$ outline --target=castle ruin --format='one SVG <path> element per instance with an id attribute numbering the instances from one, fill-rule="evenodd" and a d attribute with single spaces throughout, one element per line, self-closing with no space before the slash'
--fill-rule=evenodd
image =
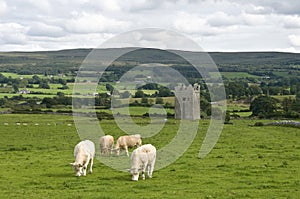
<path id="1" fill-rule="evenodd" d="M 194 86 L 190 85 L 189 86 L 181 85 L 175 87 L 175 119 L 179 119 L 196 120 L 200 119 L 200 88 L 198 84 L 194 84 Z"/>

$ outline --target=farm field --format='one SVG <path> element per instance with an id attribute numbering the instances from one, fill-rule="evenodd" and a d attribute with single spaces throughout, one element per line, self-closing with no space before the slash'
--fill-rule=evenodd
<path id="1" fill-rule="evenodd" d="M 153 178 L 144 181 L 132 182 L 129 173 L 114 170 L 95 159 L 93 173 L 84 177 L 77 178 L 69 164 L 74 161 L 73 154 L 73 148 L 80 140 L 75 128 L 72 117 L 59 115 L 24 115 L 13 114 L 9 115 L 0 115 L 0 156 L 2 168 L 0 172 L 0 198 L 298 198 L 300 183 L 300 129 L 287 127 L 270 126 L 258 127 L 249 126 L 258 121 L 265 122 L 269 120 L 232 120 L 233 125 L 225 125 L 220 138 L 211 153 L 203 159 L 198 159 L 199 150 L 209 124 L 209 120 L 200 120 L 198 133 L 193 143 L 180 159 L 167 167 L 153 172 Z M 143 139 L 143 143 L 151 143 L 159 149 L 171 140 L 180 122 L 169 119 L 160 133 L 150 138 Z M 123 133 L 113 120 L 101 120 L 100 124 L 105 133 L 117 137 Z M 136 118 L 137 123 L 147 123 L 148 119 Z"/>
<path id="2" fill-rule="evenodd" d="M 242 72 L 234 72 L 236 73 L 228 72 L 221 72 L 221 75 L 226 78 L 230 79 L 239 78 L 244 78 L 249 77 L 256 78 L 256 79 L 260 78 L 259 76 L 248 74 L 250 73 Z"/>

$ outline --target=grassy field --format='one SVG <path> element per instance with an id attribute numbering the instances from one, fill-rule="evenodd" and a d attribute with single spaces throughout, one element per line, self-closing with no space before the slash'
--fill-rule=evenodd
<path id="1" fill-rule="evenodd" d="M 246 72 L 221 72 L 222 77 L 229 79 L 245 78 L 250 77 L 257 79 L 261 77 L 254 75 L 253 75 Z M 218 77 L 219 73 L 211 72 L 210 71 L 210 75 L 214 78 Z"/>
<path id="2" fill-rule="evenodd" d="M 72 117 L 56 115 L 0 115 L 0 130 L 1 134 L 0 145 L 0 156 L 2 168 L 0 172 L 0 198 L 298 198 L 300 183 L 300 129 L 270 126 L 264 127 L 251 127 L 257 120 L 232 120 L 233 125 L 226 125 L 217 144 L 210 154 L 203 159 L 198 159 L 198 153 L 209 123 L 209 120 L 201 120 L 196 138 L 186 153 L 174 163 L 163 169 L 154 172 L 151 180 L 132 182 L 129 173 L 114 170 L 95 160 L 93 174 L 78 178 L 74 176 L 73 170 L 68 164 L 73 161 L 73 146 L 80 141 L 75 128 Z M 173 137 L 179 122 L 174 120 L 168 120 L 161 132 L 155 136 L 143 140 L 144 143 L 151 143 L 159 148 L 165 145 Z M 100 124 L 104 131 L 117 137 L 123 133 L 116 125 L 113 120 L 102 120 Z M 141 123 L 146 119 L 137 119 Z"/>
<path id="3" fill-rule="evenodd" d="M 224 76 L 224 77 L 229 79 L 242 78 L 250 77 L 255 78 L 261 78 L 258 76 L 254 75 L 244 72 L 221 72 L 221 75 Z"/>

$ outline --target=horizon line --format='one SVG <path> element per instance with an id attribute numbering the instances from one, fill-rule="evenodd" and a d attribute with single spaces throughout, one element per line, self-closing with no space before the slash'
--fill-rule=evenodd
<path id="1" fill-rule="evenodd" d="M 0 50 L 0 53 L 29 53 L 48 52 L 57 52 L 62 51 L 81 50 L 85 50 L 104 49 L 113 49 L 132 48 L 150 49 L 154 49 L 168 51 L 178 51 L 193 52 L 214 53 L 283 53 L 300 54 L 300 52 L 283 51 L 271 50 L 260 50 L 262 51 L 254 50 L 239 50 L 241 51 L 235 50 L 231 50 L 225 51 L 227 50 L 222 50 L 196 51 L 185 49 L 166 49 L 150 47 L 124 47 L 104 48 L 88 48 L 80 47 L 78 48 L 73 48 L 55 49 L 35 50 L 18 50 L 4 51 Z"/>

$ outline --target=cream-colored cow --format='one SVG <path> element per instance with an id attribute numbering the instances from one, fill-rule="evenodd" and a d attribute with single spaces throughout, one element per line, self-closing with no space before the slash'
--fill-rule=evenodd
<path id="1" fill-rule="evenodd" d="M 150 178 L 152 178 L 152 174 L 153 172 L 156 159 L 156 149 L 153 145 L 149 144 L 145 144 L 147 145 L 142 145 L 142 146 L 134 150 L 131 156 L 131 165 L 130 172 L 132 176 L 132 180 L 134 181 L 138 181 L 139 176 L 139 172 L 142 171 L 142 179 L 145 180 L 145 172 L 147 169 L 147 176 Z"/>
<path id="2" fill-rule="evenodd" d="M 132 148 L 132 147 L 136 146 L 138 147 L 142 145 L 142 139 L 140 134 L 134 134 L 136 135 L 131 135 L 121 136 L 119 137 L 115 146 L 115 151 L 118 156 L 120 154 L 120 150 L 123 149 L 125 150 L 128 157 L 129 157 L 128 148 Z"/>
<path id="3" fill-rule="evenodd" d="M 70 165 L 72 165 L 75 171 L 75 175 L 79 177 L 80 175 L 86 176 L 86 170 L 89 163 L 90 161 L 90 168 L 89 173 L 92 173 L 93 160 L 95 155 L 95 146 L 93 142 L 89 140 L 85 140 L 80 142 L 75 146 L 74 151 L 75 162 L 74 163 L 70 163 Z"/>
<path id="4" fill-rule="evenodd" d="M 105 135 L 105 136 L 100 137 L 99 141 L 100 145 L 101 154 L 104 155 L 106 155 L 111 154 L 111 153 L 113 149 L 114 140 L 113 136 L 109 135 Z"/>

